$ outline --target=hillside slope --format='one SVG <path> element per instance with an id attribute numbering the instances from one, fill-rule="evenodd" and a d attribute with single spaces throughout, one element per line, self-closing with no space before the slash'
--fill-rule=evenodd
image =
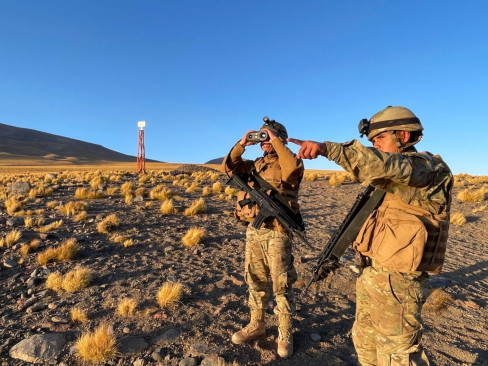
<path id="1" fill-rule="evenodd" d="M 69 162 L 84 163 L 92 163 L 100 161 L 128 162 L 135 161 L 135 157 L 127 155 L 111 150 L 99 145 L 31 129 L 17 127 L 0 123 L 0 154 L 3 159 L 25 159 L 30 157 L 34 158 L 44 158 L 54 160 L 64 160 Z"/>

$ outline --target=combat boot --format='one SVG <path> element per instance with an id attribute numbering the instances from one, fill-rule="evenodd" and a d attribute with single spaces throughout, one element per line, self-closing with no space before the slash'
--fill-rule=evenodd
<path id="1" fill-rule="evenodd" d="M 249 324 L 245 327 L 239 331 L 233 334 L 232 339 L 233 344 L 239 344 L 251 342 L 253 340 L 265 337 L 266 332 L 265 328 L 264 317 L 264 309 L 251 309 L 251 319 Z"/>
<path id="2" fill-rule="evenodd" d="M 293 346 L 292 323 L 292 319 L 291 315 L 279 314 L 278 338 L 278 342 L 277 352 L 280 357 L 285 358 L 290 357 L 293 353 Z"/>

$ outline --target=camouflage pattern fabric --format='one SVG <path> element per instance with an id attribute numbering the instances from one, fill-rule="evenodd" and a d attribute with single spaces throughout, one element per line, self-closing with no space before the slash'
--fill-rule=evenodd
<path id="1" fill-rule="evenodd" d="M 422 325 L 420 317 L 423 299 L 422 294 L 427 284 L 427 276 L 421 272 L 413 272 L 406 274 L 387 270 L 380 266 L 375 264 L 364 269 L 356 284 L 356 319 L 352 332 L 352 337 L 361 365 L 398 366 L 430 365 L 420 343 Z"/>
<path id="2" fill-rule="evenodd" d="M 287 233 L 265 228 L 257 230 L 249 226 L 246 232 L 245 267 L 245 280 L 249 287 L 249 307 L 256 309 L 266 309 L 269 295 L 267 291 L 270 277 L 273 285 L 273 291 L 277 305 L 273 311 L 277 314 L 294 314 L 295 308 L 292 286 L 297 279 L 297 274 L 293 265 L 292 246 L 291 236 Z"/>

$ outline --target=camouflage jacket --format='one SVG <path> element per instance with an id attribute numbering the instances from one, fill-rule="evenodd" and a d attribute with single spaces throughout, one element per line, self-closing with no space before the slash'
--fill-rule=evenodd
<path id="1" fill-rule="evenodd" d="M 292 209 L 297 213 L 299 209 L 298 200 L 298 194 L 299 186 L 303 176 L 304 170 L 304 166 L 301 159 L 297 159 L 295 154 L 277 137 L 270 142 L 276 152 L 267 154 L 255 160 L 245 160 L 241 157 L 246 149 L 238 143 L 234 146 L 228 155 L 224 159 L 221 168 L 225 173 L 249 173 L 254 169 L 259 175 L 269 183 L 281 194 L 285 197 Z M 251 222 L 257 214 L 258 207 L 241 208 L 237 202 L 236 212 L 236 216 L 243 221 Z M 238 196 L 238 202 L 246 197 Z M 275 224 L 271 225 L 278 227 L 276 219 Z"/>
<path id="2" fill-rule="evenodd" d="M 343 144 L 325 141 L 327 158 L 334 161 L 356 177 L 361 182 L 386 191 L 386 195 L 379 207 L 372 212 L 360 231 L 352 247 L 365 256 L 370 257 L 380 265 L 393 271 L 406 272 L 420 271 L 434 273 L 439 273 L 444 262 L 449 224 L 449 215 L 453 177 L 449 168 L 439 156 L 424 152 L 419 153 L 412 147 L 403 153 L 386 153 L 372 147 L 366 147 L 355 140 Z"/>

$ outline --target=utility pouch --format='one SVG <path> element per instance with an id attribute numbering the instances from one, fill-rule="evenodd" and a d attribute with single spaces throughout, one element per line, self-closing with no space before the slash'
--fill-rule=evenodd
<path id="1" fill-rule="evenodd" d="M 353 249 L 354 249 L 364 256 L 371 256 L 371 251 L 370 251 L 375 234 L 375 230 L 377 226 L 378 210 L 373 210 L 364 223 L 359 232 L 356 238 L 353 242 Z"/>
<path id="2" fill-rule="evenodd" d="M 234 213 L 234 217 L 242 221 L 249 222 L 253 220 L 257 216 L 258 212 L 258 206 L 249 201 L 249 194 L 244 191 L 239 191 L 237 195 L 236 206 Z"/>

